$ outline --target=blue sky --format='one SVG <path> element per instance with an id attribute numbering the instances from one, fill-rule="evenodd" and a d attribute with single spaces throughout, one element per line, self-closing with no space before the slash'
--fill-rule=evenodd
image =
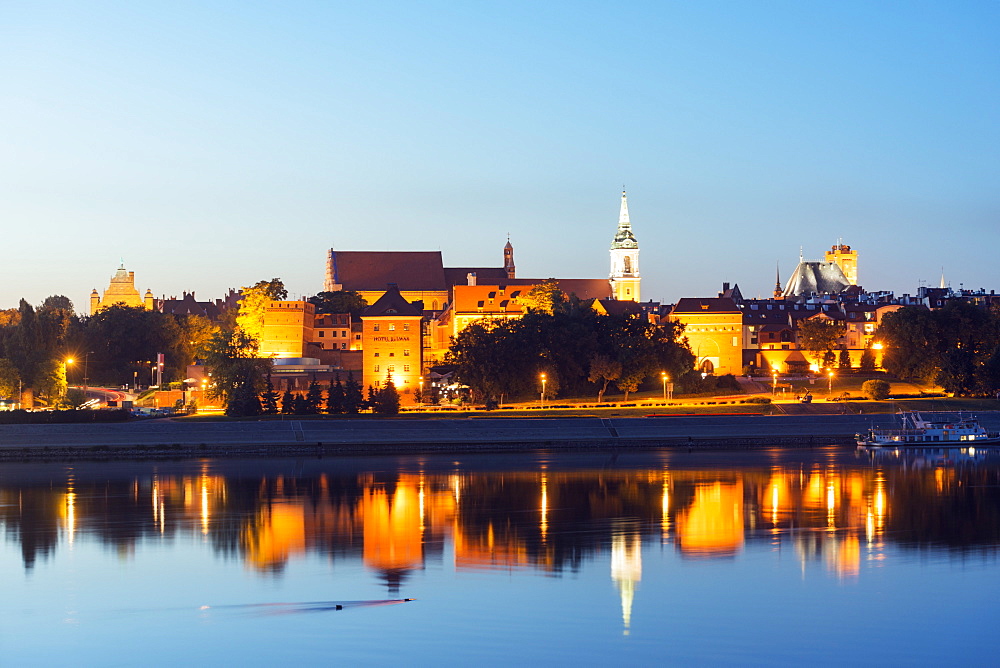
<path id="1" fill-rule="evenodd" d="M 994 253 L 1000 241 L 1000 94 L 1000 4 L 993 2 L 654 2 L 650 3 L 388 2 L 5 2 L 0 13 L 0 215 L 4 240 L 0 308 L 65 293 L 84 311 L 91 288 L 103 290 L 121 258 L 157 296 L 196 290 L 199 298 L 221 297 L 226 289 L 279 275 L 294 297 L 321 290 L 326 250 L 442 250 L 449 266 L 498 265 L 509 232 L 520 277 L 606 277 L 621 185 L 627 186 L 634 230 L 640 244 L 644 300 L 713 295 L 723 281 L 738 282 L 746 295 L 771 292 L 777 261 L 785 279 L 802 248 L 814 260 L 840 238 L 860 251 L 859 276 L 866 289 L 914 292 L 921 281 L 937 285 L 942 265 L 952 286 L 1000 288 Z"/>

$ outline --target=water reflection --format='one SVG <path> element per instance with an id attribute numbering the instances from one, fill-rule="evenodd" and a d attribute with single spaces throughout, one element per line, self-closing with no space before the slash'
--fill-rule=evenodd
<path id="1" fill-rule="evenodd" d="M 534 570 L 551 574 L 578 569 L 584 561 L 600 554 L 610 555 L 610 576 L 621 597 L 623 630 L 628 633 L 637 586 L 642 578 L 642 545 L 671 545 L 685 560 L 735 559 L 753 542 L 791 551 L 802 563 L 821 562 L 841 580 L 858 579 L 863 561 L 884 559 L 887 542 L 907 548 L 937 547 L 955 551 L 994 550 L 1000 541 L 1000 490 L 997 459 L 980 452 L 978 458 L 856 458 L 846 455 L 790 462 L 773 453 L 748 465 L 700 464 L 675 453 L 658 453 L 632 465 L 620 459 L 557 467 L 540 457 L 521 456 L 480 468 L 473 457 L 447 467 L 428 459 L 398 459 L 388 465 L 347 467 L 335 461 L 234 463 L 209 461 L 170 465 L 136 464 L 114 475 L 95 464 L 75 466 L 9 465 L 0 480 L 0 521 L 8 538 L 19 543 L 25 570 L 82 540 L 99 541 L 127 557 L 141 540 L 163 540 L 182 534 L 203 537 L 220 556 L 235 557 L 255 572 L 280 573 L 292 559 L 307 553 L 324 554 L 331 560 L 356 559 L 384 582 L 389 597 L 397 597 L 408 575 L 447 554 L 456 570 Z"/>

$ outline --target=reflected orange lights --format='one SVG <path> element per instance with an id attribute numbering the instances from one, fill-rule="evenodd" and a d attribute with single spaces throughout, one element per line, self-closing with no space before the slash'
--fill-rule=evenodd
<path id="1" fill-rule="evenodd" d="M 732 482 L 699 483 L 695 488 L 693 503 L 685 510 L 678 514 L 677 529 L 681 552 L 685 556 L 696 558 L 706 558 L 732 556 L 742 548 L 744 537 L 743 506 L 743 480 Z"/>
<path id="2" fill-rule="evenodd" d="M 278 501 L 259 511 L 253 523 L 244 533 L 244 542 L 247 552 L 247 561 L 258 570 L 274 570 L 283 566 L 291 555 L 303 552 L 306 546 L 305 511 L 301 503 Z"/>

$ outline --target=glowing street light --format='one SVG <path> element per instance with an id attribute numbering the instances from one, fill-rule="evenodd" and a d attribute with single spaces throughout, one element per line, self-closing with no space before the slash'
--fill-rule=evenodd
<path id="1" fill-rule="evenodd" d="M 667 399 L 667 382 L 669 378 L 666 372 L 661 372 L 661 376 L 663 384 L 663 400 L 666 401 Z"/>
<path id="2" fill-rule="evenodd" d="M 545 393 L 547 378 L 545 373 L 541 373 L 540 377 L 542 388 L 540 398 L 540 403 L 542 407 L 544 407 Z"/>
<path id="3" fill-rule="evenodd" d="M 778 371 L 777 367 L 772 366 L 772 396 L 776 395 L 776 388 Z"/>
<path id="4" fill-rule="evenodd" d="M 834 372 L 833 370 L 829 370 L 828 375 L 828 393 L 832 393 L 832 381 L 834 376 Z"/>

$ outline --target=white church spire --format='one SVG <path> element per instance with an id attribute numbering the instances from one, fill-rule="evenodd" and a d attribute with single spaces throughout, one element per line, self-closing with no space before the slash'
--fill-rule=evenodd
<path id="1" fill-rule="evenodd" d="M 609 277 L 612 297 L 617 300 L 626 301 L 640 301 L 639 252 L 638 243 L 632 231 L 628 208 L 627 193 L 623 188 L 621 199 L 618 227 L 610 248 L 611 271 Z"/>

